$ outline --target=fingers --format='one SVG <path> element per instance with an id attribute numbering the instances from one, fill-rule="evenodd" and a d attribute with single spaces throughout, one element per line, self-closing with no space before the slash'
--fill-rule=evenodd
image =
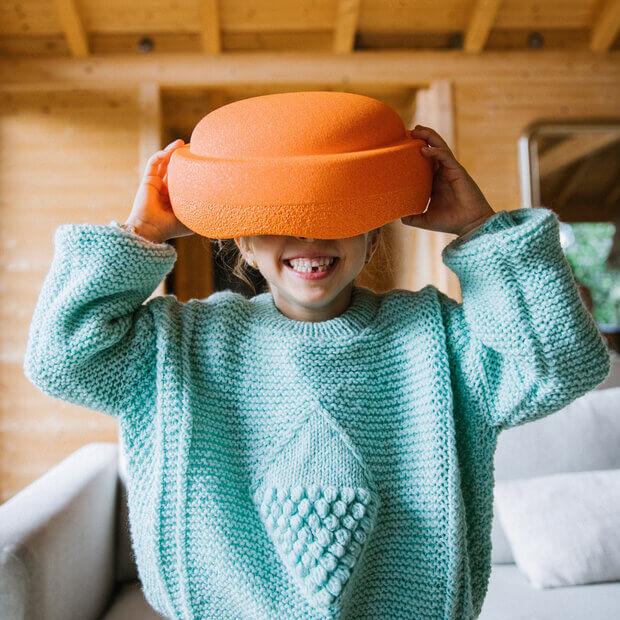
<path id="1" fill-rule="evenodd" d="M 431 159 L 434 163 L 434 172 L 438 169 L 439 165 L 443 165 L 446 169 L 458 169 L 460 165 L 450 150 L 442 147 L 433 147 L 423 146 L 421 149 L 421 153 L 426 157 Z"/>
<path id="2" fill-rule="evenodd" d="M 419 125 L 416 125 L 415 129 L 410 130 L 410 134 L 414 137 L 424 139 L 429 144 L 434 147 L 442 147 L 450 151 L 448 144 L 445 141 L 436 131 L 431 128 Z"/>
<path id="3" fill-rule="evenodd" d="M 167 160 L 175 148 L 183 145 L 184 144 L 183 140 L 179 138 L 169 144 L 164 148 L 152 154 L 147 161 L 144 172 L 144 177 L 151 176 L 157 176 L 160 172 L 160 165 Z"/>
<path id="4" fill-rule="evenodd" d="M 144 175 L 142 183 L 144 184 L 151 185 L 159 191 L 161 191 L 163 185 L 163 181 L 160 176 L 154 175 Z"/>
<path id="5" fill-rule="evenodd" d="M 165 147 L 164 151 L 165 153 L 163 157 L 160 160 L 157 173 L 161 178 L 166 173 L 171 155 L 176 148 L 183 146 L 184 142 L 180 139 L 177 139 Z"/>
<path id="6" fill-rule="evenodd" d="M 419 125 L 416 125 L 416 129 L 410 130 L 411 135 L 426 140 L 427 145 L 422 146 L 421 153 L 426 157 L 432 158 L 434 165 L 434 173 L 442 164 L 447 168 L 455 169 L 460 166 L 447 144 L 439 134 L 430 128 Z"/>
<path id="7" fill-rule="evenodd" d="M 417 214 L 413 214 L 405 216 L 400 218 L 402 223 L 406 225 L 415 227 L 427 230 L 432 230 L 428 217 L 427 211 Z"/>

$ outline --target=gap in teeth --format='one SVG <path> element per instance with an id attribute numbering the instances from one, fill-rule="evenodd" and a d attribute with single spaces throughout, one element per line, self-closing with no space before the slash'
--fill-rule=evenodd
<path id="1" fill-rule="evenodd" d="M 335 262 L 336 258 L 334 257 L 326 257 L 318 259 L 289 259 L 288 262 L 294 270 L 302 272 L 308 272 L 325 271 Z"/>

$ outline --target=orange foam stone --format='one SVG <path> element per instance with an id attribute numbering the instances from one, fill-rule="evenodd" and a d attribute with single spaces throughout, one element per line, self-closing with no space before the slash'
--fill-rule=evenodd
<path id="1" fill-rule="evenodd" d="M 172 209 L 179 220 L 196 233 L 214 239 L 259 235 L 285 235 L 327 239 L 346 238 L 364 233 L 403 216 L 424 212 L 432 189 L 432 163 L 419 152 L 426 141 L 412 138 L 396 111 L 377 99 L 349 92 L 305 91 L 272 94 L 242 99 L 218 108 L 203 117 L 193 129 L 189 143 L 173 152 L 168 165 L 167 182 Z"/>

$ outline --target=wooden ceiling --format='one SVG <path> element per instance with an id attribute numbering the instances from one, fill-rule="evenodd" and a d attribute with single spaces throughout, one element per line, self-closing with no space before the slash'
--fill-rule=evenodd
<path id="1" fill-rule="evenodd" d="M 7 57 L 85 58 L 94 55 L 134 54 L 138 55 L 176 52 L 218 54 L 240 51 L 317 51 L 344 54 L 362 50 L 460 50 L 474 54 L 483 54 L 485 50 L 520 50 L 536 49 L 605 52 L 620 49 L 620 0 L 296 0 L 120 0 L 5 0 L 0 3 L 0 55 Z"/>
<path id="2" fill-rule="evenodd" d="M 580 123 L 568 124 L 556 123 L 557 127 L 543 125 L 538 131 L 533 133 L 530 147 L 535 153 L 539 192 L 537 203 L 551 207 L 565 222 L 620 221 L 620 134 L 620 124 L 619 119 L 614 123 Z"/>

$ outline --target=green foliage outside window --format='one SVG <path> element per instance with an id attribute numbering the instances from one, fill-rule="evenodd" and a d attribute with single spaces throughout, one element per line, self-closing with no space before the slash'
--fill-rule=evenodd
<path id="1" fill-rule="evenodd" d="M 592 223 L 567 223 L 574 235 L 574 242 L 564 248 L 564 252 L 577 280 L 590 289 L 593 302 L 592 314 L 597 323 L 612 326 L 620 326 L 620 270 L 611 268 L 605 264 L 611 249 L 613 237 L 615 233 L 615 225 L 610 222 L 594 222 Z"/>

